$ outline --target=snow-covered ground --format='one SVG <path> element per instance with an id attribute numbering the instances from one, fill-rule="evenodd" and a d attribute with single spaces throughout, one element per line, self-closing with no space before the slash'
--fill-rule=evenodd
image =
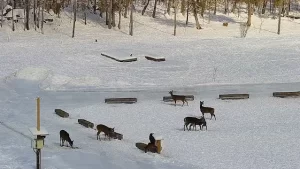
<path id="1" fill-rule="evenodd" d="M 277 20 L 265 19 L 260 31 L 259 27 L 261 20 L 253 15 L 253 25 L 249 30 L 246 38 L 240 38 L 239 26 L 240 18 L 220 14 L 212 21 L 203 25 L 204 29 L 196 30 L 192 22 L 187 27 L 182 24 L 178 25 L 178 36 L 172 36 L 172 16 L 156 19 L 145 16 L 135 15 L 136 25 L 133 37 L 128 36 L 128 20 L 124 20 L 122 30 L 107 30 L 103 24 L 101 19 L 93 22 L 89 21 L 87 27 L 80 19 L 77 24 L 75 38 L 71 38 L 71 23 L 68 18 L 71 14 L 64 12 L 60 18 L 55 18 L 55 23 L 45 25 L 45 34 L 43 35 L 33 30 L 24 32 L 21 24 L 17 24 L 17 31 L 11 32 L 7 23 L 0 30 L 0 76 L 2 80 L 0 84 L 0 169 L 16 168 L 25 169 L 35 168 L 35 155 L 31 148 L 31 134 L 28 128 L 36 126 L 36 98 L 41 97 L 41 125 L 46 128 L 50 135 L 46 137 L 45 146 L 42 151 L 42 168 L 53 169 L 94 169 L 98 168 L 123 169 L 157 168 L 161 169 L 224 168 L 229 169 L 264 168 L 300 168 L 299 142 L 300 118 L 298 114 L 300 100 L 295 98 L 288 99 L 272 98 L 272 91 L 299 91 L 300 79 L 300 71 L 298 63 L 300 59 L 299 21 L 283 18 L 281 35 L 277 35 Z M 211 120 L 207 115 L 208 131 L 183 131 L 183 119 L 187 116 L 201 116 L 199 109 L 199 100 L 204 101 L 204 106 L 214 106 L 217 120 Z M 123 140 L 96 140 L 96 130 L 81 127 L 77 121 L 80 117 L 97 124 L 106 124 L 125 136 Z M 148 142 L 148 135 L 152 132 L 163 137 L 163 150 L 161 154 L 144 153 L 135 147 L 136 142 Z M 171 89 L 180 94 L 194 94 L 195 101 L 189 101 L 189 106 L 183 106 L 162 102 L 162 96 L 168 96 Z M 101 52 L 118 53 L 131 53 L 139 60 L 129 63 L 123 63 L 101 56 Z M 68 131 L 78 149 L 60 148 L 59 143 L 59 132 L 62 128 Z M 104 99 L 109 97 L 137 97 L 138 102 L 134 104 L 105 104 Z M 250 98 L 246 100 L 221 101 L 217 95 L 225 93 L 250 93 Z M 152 62 L 143 57 L 148 54 L 167 58 L 165 62 Z M 63 119 L 53 113 L 56 108 L 62 109 L 70 113 L 70 118 Z M 228 27 L 221 26 L 224 18 L 230 21 Z"/>

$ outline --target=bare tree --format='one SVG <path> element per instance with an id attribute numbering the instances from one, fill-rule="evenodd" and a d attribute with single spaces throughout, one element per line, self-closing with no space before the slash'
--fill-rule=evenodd
<path id="1" fill-rule="evenodd" d="M 186 17 L 186 25 L 188 25 L 189 13 L 189 5 L 190 7 L 189 1 L 191 0 L 187 0 L 187 4 Z"/>
<path id="2" fill-rule="evenodd" d="M 278 15 L 278 29 L 277 33 L 279 36 L 280 32 L 281 24 L 281 20 L 282 10 L 284 6 L 284 1 L 282 0 L 279 1 L 278 12 L 279 12 Z"/>
<path id="3" fill-rule="evenodd" d="M 28 31 L 29 29 L 29 22 L 30 8 L 30 0 L 25 0 L 26 8 L 26 19 L 25 26 Z"/>
<path id="4" fill-rule="evenodd" d="M 134 6 L 132 1 L 131 0 L 131 5 L 130 18 L 130 26 L 129 33 L 132 37 L 133 35 L 133 12 Z"/>
<path id="5" fill-rule="evenodd" d="M 147 2 L 142 11 L 142 14 L 143 16 L 149 4 L 150 0 L 147 0 Z"/>
<path id="6" fill-rule="evenodd" d="M 14 4 L 11 11 L 12 11 L 12 31 L 15 31 L 15 27 L 14 20 L 15 16 L 14 18 L 14 5 L 16 4 Z M 15 1 L 12 2 L 15 3 Z"/>
<path id="7" fill-rule="evenodd" d="M 116 26 L 115 17 L 115 0 L 111 0 L 111 15 L 112 27 L 115 27 Z"/>
<path id="8" fill-rule="evenodd" d="M 155 18 L 157 5 L 157 0 L 155 0 L 153 13 L 152 16 L 154 18 Z M 185 0 L 181 0 L 183 1 Z"/>
<path id="9" fill-rule="evenodd" d="M 109 4 L 109 8 L 107 13 L 108 15 L 108 29 L 111 29 L 112 27 L 112 11 L 111 13 L 112 9 L 112 0 L 110 0 Z"/>
<path id="10" fill-rule="evenodd" d="M 247 26 L 251 26 L 251 19 L 252 13 L 251 0 L 248 0 L 247 5 L 248 13 Z"/>
<path id="11" fill-rule="evenodd" d="M 1 28 L 3 25 L 3 21 L 4 7 L 4 0 L 2 0 L 1 3 L 1 10 L 2 8 L 1 12 L 2 10 L 1 14 L 2 12 L 1 19 Z"/>
<path id="12" fill-rule="evenodd" d="M 176 32 L 177 22 L 177 9 L 178 3 L 177 2 L 179 1 L 175 0 L 173 1 L 175 1 L 174 4 L 174 36 L 176 36 Z"/>
<path id="13" fill-rule="evenodd" d="M 168 2 L 167 7 L 167 11 L 168 15 L 170 15 L 170 11 L 172 2 L 172 0 L 166 0 L 168 1 L 167 4 Z"/>
<path id="14" fill-rule="evenodd" d="M 121 15 L 122 11 L 122 6 L 123 8 L 122 4 L 122 0 L 119 0 L 119 5 L 118 3 L 119 11 L 119 19 L 118 28 L 121 29 L 121 17 L 122 13 Z"/>
<path id="15" fill-rule="evenodd" d="M 196 5 L 196 0 L 191 0 L 193 1 L 192 5 L 193 3 L 193 12 L 195 19 L 196 25 L 196 29 L 201 29 L 200 23 L 199 23 L 197 10 Z"/>
<path id="16" fill-rule="evenodd" d="M 76 20 L 77 6 L 77 0 L 75 0 L 73 7 L 74 16 L 73 21 L 73 25 L 72 38 L 74 38 L 75 34 L 75 26 Z"/>
<path id="17" fill-rule="evenodd" d="M 45 4 L 45 0 L 43 0 L 42 3 L 42 13 L 41 26 L 41 31 L 43 35 L 44 33 L 43 27 L 44 21 L 44 10 Z"/>
<path id="18" fill-rule="evenodd" d="M 216 15 L 217 7 L 217 0 L 214 0 L 214 15 Z"/>

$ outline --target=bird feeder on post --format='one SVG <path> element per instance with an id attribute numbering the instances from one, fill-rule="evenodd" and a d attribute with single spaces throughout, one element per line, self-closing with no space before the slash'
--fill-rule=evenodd
<path id="1" fill-rule="evenodd" d="M 29 128 L 30 132 L 32 133 L 34 137 L 36 137 L 33 141 L 32 139 L 31 147 L 35 150 L 36 154 L 36 169 L 41 169 L 41 150 L 44 146 L 44 140 L 47 134 L 48 135 L 49 135 L 47 131 L 43 128 L 40 125 L 40 98 L 37 98 L 37 127 L 35 128 Z"/>
<path id="2" fill-rule="evenodd" d="M 155 144 L 157 147 L 157 153 L 159 153 L 160 154 L 162 150 L 162 140 L 163 140 L 162 136 L 156 136 L 155 139 Z"/>

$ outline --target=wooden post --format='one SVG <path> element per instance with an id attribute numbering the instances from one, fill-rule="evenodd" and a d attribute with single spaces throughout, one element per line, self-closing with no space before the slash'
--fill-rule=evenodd
<path id="1" fill-rule="evenodd" d="M 162 151 L 161 140 L 156 140 L 156 143 L 155 143 L 157 147 L 157 151 L 160 155 L 161 149 Z"/>
<path id="2" fill-rule="evenodd" d="M 40 99 L 38 96 L 37 101 L 37 130 L 40 131 Z"/>

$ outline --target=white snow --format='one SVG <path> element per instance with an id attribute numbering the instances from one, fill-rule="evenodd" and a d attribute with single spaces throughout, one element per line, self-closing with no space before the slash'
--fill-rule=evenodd
<path id="1" fill-rule="evenodd" d="M 206 19 L 202 21 L 203 30 L 196 30 L 192 18 L 186 27 L 184 17 L 179 15 L 177 37 L 173 37 L 173 16 L 158 14 L 158 18 L 154 19 L 140 14 L 138 6 L 135 16 L 134 36 L 128 36 L 128 19 L 123 19 L 121 31 L 116 28 L 108 30 L 104 24 L 104 20 L 89 14 L 94 21 L 89 20 L 85 26 L 80 15 L 77 22 L 75 38 L 71 38 L 71 12 L 63 11 L 60 18 L 55 17 L 52 24 L 45 24 L 45 35 L 33 30 L 24 32 L 22 23 L 17 23 L 15 32 L 10 31 L 10 23 L 6 21 L 0 31 L 0 75 L 1 79 L 0 86 L 0 169 L 16 168 L 29 169 L 35 168 L 35 155 L 31 148 L 32 133 L 28 129 L 36 126 L 36 98 L 41 97 L 41 124 L 48 132 L 42 152 L 42 168 L 51 169 L 97 169 L 101 168 L 118 169 L 170 169 L 187 169 L 212 168 L 217 169 L 300 168 L 299 106 L 300 100 L 296 98 L 272 98 L 272 92 L 281 91 L 299 91 L 300 81 L 299 54 L 300 48 L 299 21 L 282 17 L 282 33 L 277 35 L 277 19 L 261 19 L 253 15 L 253 24 L 249 30 L 246 38 L 240 38 L 239 23 L 245 21 L 245 13 L 239 19 L 235 14 L 225 15 L 218 13 L 208 24 Z M 202 131 L 183 131 L 183 119 L 187 116 L 201 116 L 199 105 L 200 99 L 206 106 L 215 107 L 216 120 L 210 120 L 210 116 L 206 114 L 208 130 Z M 77 124 L 80 117 L 97 124 L 104 124 L 110 127 L 115 127 L 116 132 L 123 134 L 123 140 L 96 140 L 96 131 Z M 144 153 L 135 147 L 136 142 L 149 143 L 148 137 L 151 132 L 157 138 L 162 137 L 162 154 Z M 189 105 L 182 106 L 180 101 L 176 107 L 172 102 L 163 102 L 162 97 L 167 95 L 170 90 L 180 94 L 195 95 L 195 101 L 188 101 Z M 78 150 L 59 146 L 59 133 L 61 129 L 66 129 Z M 105 104 L 103 99 L 111 97 L 135 97 L 139 100 L 133 104 Z M 243 100 L 219 100 L 217 95 L 225 93 L 249 93 L 251 98 Z M 100 56 L 104 52 L 123 59 L 131 54 L 139 59 L 135 62 L 122 63 Z M 147 54 L 167 57 L 166 62 L 149 62 L 143 57 Z M 58 108 L 70 113 L 70 118 L 61 118 L 53 112 Z M 230 22 L 227 28 L 222 26 L 224 21 Z"/>

